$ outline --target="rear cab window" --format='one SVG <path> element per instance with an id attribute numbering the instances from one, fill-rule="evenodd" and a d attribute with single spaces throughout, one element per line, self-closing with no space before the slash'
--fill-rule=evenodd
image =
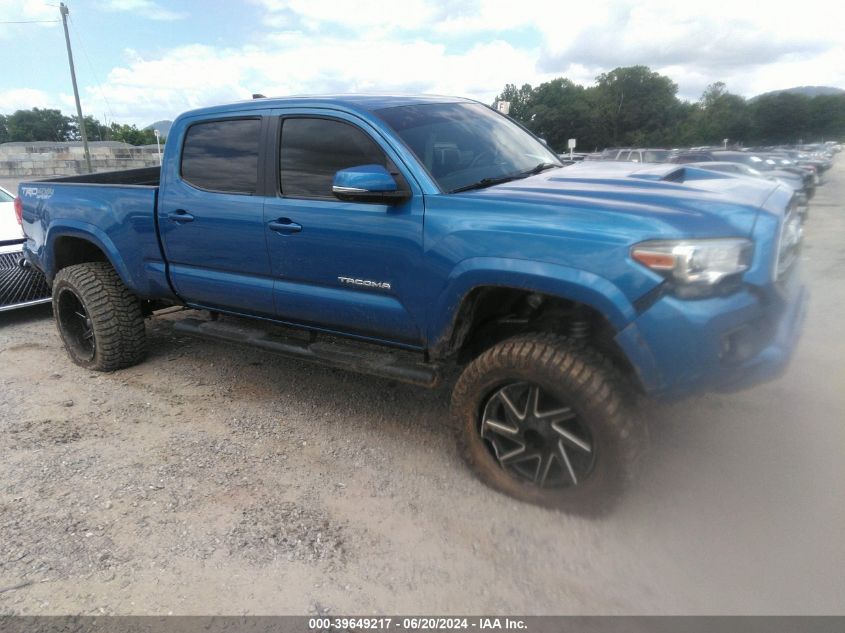
<path id="1" fill-rule="evenodd" d="M 183 180 L 200 189 L 216 192 L 247 194 L 256 194 L 258 178 L 258 163 L 261 123 L 261 118 L 245 118 L 203 122 L 195 123 L 188 128 L 183 144 L 181 160 L 181 176 Z"/>

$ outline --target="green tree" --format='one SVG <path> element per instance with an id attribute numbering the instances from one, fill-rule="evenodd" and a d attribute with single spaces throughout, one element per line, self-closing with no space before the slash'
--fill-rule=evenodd
<path id="1" fill-rule="evenodd" d="M 819 141 L 845 139 L 845 94 L 836 94 L 832 95 L 819 95 L 813 98 L 809 106 L 808 121 L 808 132 L 809 140 Z"/>
<path id="2" fill-rule="evenodd" d="M 133 145 L 149 145 L 157 143 L 153 130 L 146 129 L 140 130 L 134 125 L 112 123 L 110 127 L 111 140 L 121 141 Z"/>
<path id="3" fill-rule="evenodd" d="M 530 117 L 529 107 L 533 94 L 533 90 L 530 84 L 525 83 L 521 88 L 517 88 L 515 84 L 506 84 L 501 94 L 496 97 L 496 101 L 507 101 L 511 103 L 510 107 L 509 116 L 522 124 L 527 125 Z"/>
<path id="4" fill-rule="evenodd" d="M 721 144 L 725 137 L 731 141 L 744 141 L 749 131 L 750 123 L 750 118 L 746 102 L 743 97 L 728 92 L 726 86 L 723 82 L 715 82 L 707 87 L 698 104 L 701 114 L 697 118 L 698 126 L 696 142 L 710 144 Z"/>
<path id="5" fill-rule="evenodd" d="M 86 115 L 83 120 L 84 120 L 86 135 L 89 142 L 110 140 L 110 128 L 102 123 L 90 115 Z M 72 140 L 81 140 L 81 136 L 77 119 L 74 117 L 72 135 Z"/>
<path id="6" fill-rule="evenodd" d="M 528 105 L 529 119 L 527 126 L 539 136 L 545 139 L 550 146 L 559 152 L 566 151 L 568 138 L 576 138 L 580 148 L 592 148 L 604 140 L 596 134 L 591 91 L 567 79 L 559 78 L 539 85 L 534 91 Z"/>
<path id="7" fill-rule="evenodd" d="M 597 77 L 595 108 L 597 122 L 611 145 L 646 145 L 662 136 L 666 127 L 672 123 L 672 113 L 677 102 L 677 85 L 669 78 L 652 71 L 646 66 L 619 67 Z"/>
<path id="8" fill-rule="evenodd" d="M 0 143 L 4 143 L 9 141 L 9 138 L 7 124 L 7 117 L 4 115 L 0 115 Z"/>
<path id="9" fill-rule="evenodd" d="M 801 140 L 808 140 L 810 129 L 810 106 L 812 98 L 804 95 L 783 92 L 762 96 L 753 100 L 751 104 L 752 126 L 752 136 L 759 142 L 766 144 L 795 143 Z"/>
<path id="10" fill-rule="evenodd" d="M 704 144 L 720 145 L 725 138 L 748 145 L 845 139 L 845 94 L 823 95 L 812 97 L 787 93 L 777 93 L 746 101 L 743 97 L 729 92 L 723 81 L 710 84 L 696 103 L 677 99 L 677 87 L 670 79 L 640 65 L 615 69 L 598 77 L 596 86 L 584 87 L 564 78 L 558 78 L 533 88 L 528 83 L 519 88 L 514 84 L 507 84 L 497 99 L 511 101 L 510 115 L 547 141 L 555 150 L 564 151 L 567 138 L 577 138 L 579 149 L 589 150 L 615 146 L 685 147 Z"/>
<path id="11" fill-rule="evenodd" d="M 687 147 L 704 143 L 701 130 L 703 113 L 699 105 L 680 100 L 674 109 L 671 123 L 664 132 L 664 140 L 661 145 L 668 148 Z"/>
<path id="12" fill-rule="evenodd" d="M 63 115 L 59 110 L 34 108 L 30 110 L 19 110 L 6 118 L 8 141 L 54 141 L 59 142 L 68 140 L 72 131 L 72 118 Z"/>

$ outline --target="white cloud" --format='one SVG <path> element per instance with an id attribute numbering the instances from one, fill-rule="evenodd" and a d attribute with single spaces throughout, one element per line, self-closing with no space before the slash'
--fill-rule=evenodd
<path id="1" fill-rule="evenodd" d="M 341 92 L 383 92 L 451 94 L 474 97 L 489 103 L 505 83 L 531 72 L 536 53 L 522 51 L 501 40 L 480 44 L 461 54 L 448 53 L 444 45 L 418 40 L 349 41 L 335 38 L 317 38 L 299 33 L 286 33 L 271 37 L 261 44 L 233 49 L 222 49 L 196 45 L 175 49 L 156 59 L 142 59 L 133 51 L 127 51 L 128 63 L 112 70 L 104 84 L 84 90 L 84 110 L 97 112 L 110 109 L 118 119 L 145 125 L 156 118 L 171 117 L 186 109 L 247 98 L 255 92 L 271 95 Z"/>
<path id="2" fill-rule="evenodd" d="M 18 34 L 24 33 L 33 28 L 55 28 L 59 26 L 60 17 L 58 6 L 53 6 L 34 0 L 0 0 L 0 20 L 8 24 L 0 24 L 0 40 L 9 39 Z M 14 24 L 14 22 L 29 22 L 26 24 Z"/>
<path id="3" fill-rule="evenodd" d="M 41 90 L 29 88 L 12 89 L 0 90 L 0 113 L 8 113 L 10 114 L 19 109 L 30 109 L 35 107 L 42 108 L 54 108 L 61 109 L 61 105 L 50 95 L 46 92 Z"/>
<path id="4" fill-rule="evenodd" d="M 265 10 L 265 23 L 273 27 L 288 26 L 292 17 L 311 31 L 326 23 L 350 29 L 360 32 L 365 29 L 376 29 L 383 32 L 397 29 L 410 30 L 430 23 L 440 15 L 437 3 L 424 0 L 356 0 L 352 2 L 339 2 L 335 0 L 253 0 Z"/>
<path id="5" fill-rule="evenodd" d="M 772 89 L 809 84 L 845 86 L 845 39 L 838 20 L 824 19 L 831 7 L 820 0 L 801 0 L 799 11 L 795 2 L 770 2 L 764 7 L 731 0 L 712 0 L 694 7 L 671 0 L 595 0 L 579 3 L 539 0 L 527 4 L 492 0 L 451 1 L 447 0 L 360 0 L 354 3 L 325 0 L 251 0 L 262 12 L 264 31 L 253 34 L 251 43 L 223 48 L 192 44 L 151 54 L 126 50 L 125 61 L 112 69 L 104 83 L 82 87 L 85 112 L 110 112 L 119 120 L 144 124 L 195 107 L 248 98 L 254 91 L 270 95 L 341 92 L 383 92 L 455 94 L 490 102 L 506 83 L 539 83 L 560 75 L 589 86 L 598 74 L 622 65 L 645 64 L 677 81 L 683 98 L 697 99 L 708 83 L 723 80 L 730 90 L 749 96 Z M 108 0 L 110 7 L 147 15 L 162 7 L 149 0 Z"/>
<path id="6" fill-rule="evenodd" d="M 174 11 L 170 10 L 151 0 L 107 0 L 100 5 L 106 10 L 111 11 L 124 11 L 133 13 L 139 16 L 158 21 L 168 21 L 179 20 L 188 17 L 188 13 Z"/>

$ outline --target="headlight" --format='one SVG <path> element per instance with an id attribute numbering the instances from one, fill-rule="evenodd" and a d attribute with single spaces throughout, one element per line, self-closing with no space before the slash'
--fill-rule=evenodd
<path id="1" fill-rule="evenodd" d="M 699 296 L 706 293 L 725 279 L 743 272 L 749 267 L 753 250 L 752 241 L 740 238 L 664 241 L 651 241 L 638 244 L 631 248 L 631 255 L 633 259 L 674 282 L 680 288 L 685 288 L 694 292 L 680 292 L 686 296 Z"/>

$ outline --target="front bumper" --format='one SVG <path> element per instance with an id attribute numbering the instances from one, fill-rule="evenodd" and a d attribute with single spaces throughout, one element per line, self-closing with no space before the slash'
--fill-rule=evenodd
<path id="1" fill-rule="evenodd" d="M 10 310 L 43 303 L 51 302 L 51 290 L 42 273 L 25 261 L 21 245 L 14 244 L 0 247 L 0 311 Z"/>
<path id="2" fill-rule="evenodd" d="M 788 280 L 765 289 L 748 286 L 732 295 L 701 300 L 683 300 L 670 296 L 662 297 L 623 330 L 616 339 L 634 366 L 646 394 L 661 400 L 672 400 L 697 393 L 717 391 L 725 392 L 743 389 L 774 378 L 781 374 L 789 363 L 801 331 L 809 294 L 794 270 Z"/>

